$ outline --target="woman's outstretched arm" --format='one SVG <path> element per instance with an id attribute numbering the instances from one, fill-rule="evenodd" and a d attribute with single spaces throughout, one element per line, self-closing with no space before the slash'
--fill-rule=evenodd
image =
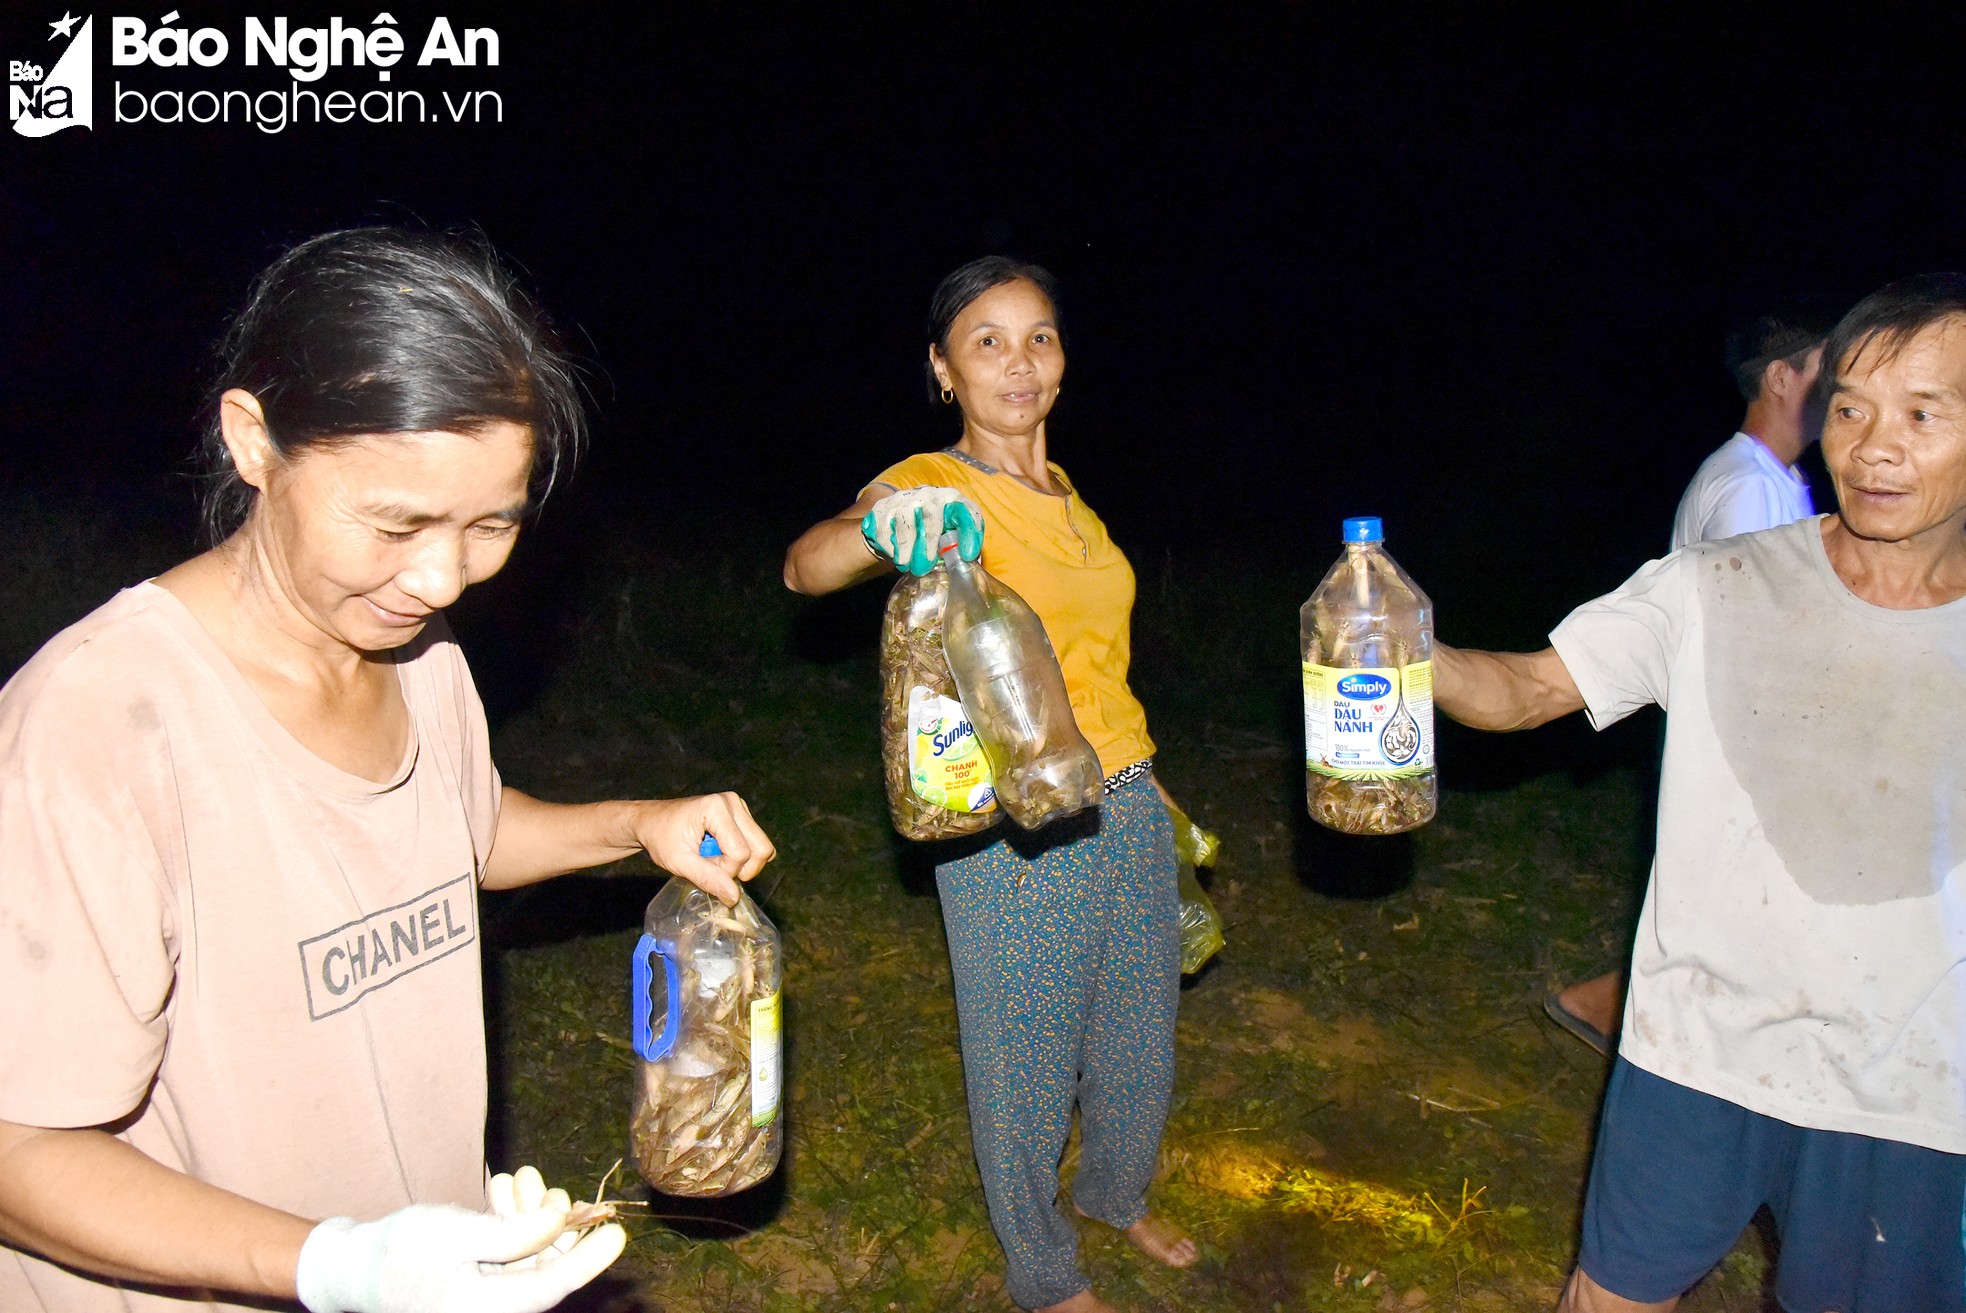
<path id="1" fill-rule="evenodd" d="M 890 490 L 883 486 L 869 493 L 840 514 L 815 524 L 797 539 L 786 552 L 783 577 L 788 589 L 812 597 L 830 593 L 879 574 L 894 572 L 892 563 L 871 553 L 861 530 L 862 519 Z"/>

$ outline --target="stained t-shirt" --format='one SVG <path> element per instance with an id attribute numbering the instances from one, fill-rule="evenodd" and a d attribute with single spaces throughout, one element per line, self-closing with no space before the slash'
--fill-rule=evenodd
<path id="1" fill-rule="evenodd" d="M 1129 689 L 1130 618 L 1136 590 L 1133 569 L 1098 517 L 1078 495 L 1062 469 L 1049 463 L 1053 476 L 1067 492 L 1061 497 L 1039 492 L 1010 475 L 945 452 L 916 454 L 884 470 L 862 492 L 880 486 L 897 490 L 927 486 L 956 488 L 973 498 L 984 511 L 983 569 L 1015 591 L 1037 614 L 1058 657 L 1076 721 L 1108 776 L 1153 755 L 1144 709 Z"/>
<path id="2" fill-rule="evenodd" d="M 1616 591 L 1575 610 L 1551 636 L 1599 729 L 1652 701 L 1668 710 L 1654 865 L 1637 932 L 1620 1055 L 1651 1073 L 1793 1124 L 1966 1152 L 1966 999 L 1966 599 L 1923 610 L 1890 610 L 1861 601 L 1833 572 L 1817 518 L 1687 548 L 1645 566 Z"/>
<path id="3" fill-rule="evenodd" d="M 248 1198 L 307 1217 L 379 1215 L 414 1202 L 484 1207 L 486 1076 L 476 889 L 496 824 L 498 792 L 482 709 L 461 654 L 438 617 L 394 661 L 414 729 L 405 756 L 387 782 L 372 782 L 331 767 L 286 732 L 178 598 L 152 583 L 128 589 L 52 640 L 0 692 L 0 1054 L 0 1119 L 44 1127 L 91 1127 L 133 1118 L 119 1136 L 161 1163 Z M 118 1288 L 0 1246 L 0 1308 L 83 1312 L 201 1308 L 202 1300 Z"/>

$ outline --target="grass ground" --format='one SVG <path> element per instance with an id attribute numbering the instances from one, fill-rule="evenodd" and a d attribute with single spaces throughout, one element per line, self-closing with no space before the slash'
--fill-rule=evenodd
<path id="1" fill-rule="evenodd" d="M 1135 1310 L 1504 1309 L 1550 1308 L 1568 1267 L 1605 1063 L 1541 1017 L 1543 990 L 1611 964 L 1626 941 L 1648 824 L 1642 748 L 1618 768 L 1582 774 L 1489 760 L 1494 787 L 1446 794 L 1438 820 L 1406 840 L 1341 841 L 1304 821 L 1289 642 L 1296 584 L 1203 571 L 1189 581 L 1169 561 L 1143 569 L 1136 680 L 1153 714 L 1163 780 L 1226 843 L 1211 883 L 1229 945 L 1182 993 L 1177 1091 L 1155 1204 L 1195 1230 L 1204 1258 L 1184 1274 L 1153 1267 L 1102 1227 L 1084 1228 L 1086 1267 L 1106 1297 Z M 887 829 L 877 764 L 873 631 L 882 591 L 806 604 L 784 593 L 772 562 L 726 567 L 713 586 L 680 562 L 611 551 L 620 577 L 594 590 L 544 696 L 501 728 L 498 759 L 510 782 L 562 799 L 736 787 L 751 803 L 782 853 L 759 885 L 787 941 L 789 1140 L 784 1170 L 754 1195 L 708 1207 L 659 1197 L 593 1308 L 671 1310 L 1009 1309 L 968 1143 L 952 994 L 931 870 Z M 494 1157 L 540 1163 L 550 1180 L 593 1186 L 623 1150 L 633 1057 L 626 1040 L 625 964 L 654 881 L 628 869 L 491 902 L 498 1091 Z M 1691 1310 L 1760 1310 L 1767 1250 L 1753 1233 L 1685 1305 Z M 1254 634 L 1248 616 L 1284 617 Z"/>
<path id="2" fill-rule="evenodd" d="M 1154 1203 L 1194 1229 L 1204 1257 L 1184 1274 L 1153 1267 L 1100 1227 L 1084 1231 L 1085 1264 L 1106 1297 L 1135 1311 L 1548 1309 L 1569 1264 L 1604 1063 L 1540 1016 L 1545 988 L 1601 970 L 1621 953 L 1647 848 L 1646 746 L 1553 729 L 1507 742 L 1444 731 L 1442 814 L 1411 838 L 1354 842 L 1323 834 L 1304 819 L 1291 647 L 1295 604 L 1311 581 L 1166 561 L 1142 561 L 1135 680 L 1153 719 L 1161 776 L 1189 811 L 1226 841 L 1212 884 L 1229 944 L 1181 996 L 1177 1092 Z M 887 829 L 877 766 L 873 639 L 880 589 L 809 604 L 784 593 L 771 560 L 710 566 L 601 542 L 586 583 L 537 634 L 522 585 L 458 617 L 471 656 L 487 681 L 509 651 L 550 654 L 496 730 L 498 764 L 512 784 L 563 800 L 739 789 L 782 854 L 757 889 L 787 941 L 788 1141 L 784 1167 L 768 1185 L 716 1205 L 656 1198 L 613 1273 L 579 1301 L 587 1310 L 683 1313 L 1009 1309 L 967 1137 L 954 1009 L 931 870 Z M 657 877 L 629 865 L 486 900 L 495 1164 L 538 1163 L 551 1181 L 592 1190 L 623 1151 L 634 1060 L 627 1041 L 627 961 Z M 0 499 L 15 547 L 0 589 L 0 656 L 10 671 L 41 639 L 124 583 L 181 555 L 133 527 L 32 497 Z M 1768 1247 L 1753 1232 L 1683 1306 L 1696 1313 L 1761 1311 Z"/>

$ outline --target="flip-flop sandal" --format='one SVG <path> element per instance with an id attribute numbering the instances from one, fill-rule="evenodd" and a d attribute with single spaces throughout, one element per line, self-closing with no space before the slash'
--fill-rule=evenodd
<path id="1" fill-rule="evenodd" d="M 1558 1025 L 1605 1057 L 1611 1056 L 1616 1043 L 1615 1039 L 1563 1006 L 1558 991 L 1549 991 L 1545 996 L 1543 1003 L 1544 1012 Z"/>

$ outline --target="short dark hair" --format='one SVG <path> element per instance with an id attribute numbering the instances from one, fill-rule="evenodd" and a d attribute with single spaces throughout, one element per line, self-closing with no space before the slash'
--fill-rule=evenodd
<path id="1" fill-rule="evenodd" d="M 1767 365 L 1781 359 L 1798 371 L 1804 367 L 1809 353 L 1824 341 L 1827 329 L 1826 318 L 1805 311 L 1790 309 L 1759 316 L 1730 330 L 1726 336 L 1724 349 L 1726 365 L 1744 400 L 1751 403 L 1759 398 Z"/>
<path id="2" fill-rule="evenodd" d="M 1966 318 L 1966 273 L 1945 272 L 1925 274 L 1895 281 L 1857 302 L 1830 331 L 1824 349 L 1824 366 L 1817 385 L 1818 397 L 1826 400 L 1837 388 L 1840 367 L 1874 343 L 1882 350 L 1884 361 L 1894 356 L 1922 329 L 1951 317 Z"/>
<path id="3" fill-rule="evenodd" d="M 577 456 L 586 431 L 577 369 L 545 317 L 481 234 L 435 232 L 399 227 L 370 227 L 329 232 L 296 245 L 260 274 L 219 345 L 220 367 L 210 395 L 201 455 L 208 480 L 203 517 L 215 543 L 246 521 L 257 494 L 235 470 L 220 433 L 219 398 L 227 389 L 242 388 L 259 399 L 273 445 L 282 457 L 368 435 L 430 431 L 473 433 L 504 421 L 525 426 L 533 440 L 532 499 L 536 504 Z"/>
<path id="4" fill-rule="evenodd" d="M 1052 305 L 1054 325 L 1060 344 L 1065 340 L 1056 279 L 1042 266 L 1001 256 L 984 256 L 960 266 L 941 281 L 931 298 L 926 327 L 927 340 L 944 354 L 948 351 L 950 331 L 955 320 L 968 305 L 993 288 L 1021 279 L 1033 282 Z M 931 403 L 940 399 L 940 385 L 931 366 L 924 361 L 928 393 Z"/>

